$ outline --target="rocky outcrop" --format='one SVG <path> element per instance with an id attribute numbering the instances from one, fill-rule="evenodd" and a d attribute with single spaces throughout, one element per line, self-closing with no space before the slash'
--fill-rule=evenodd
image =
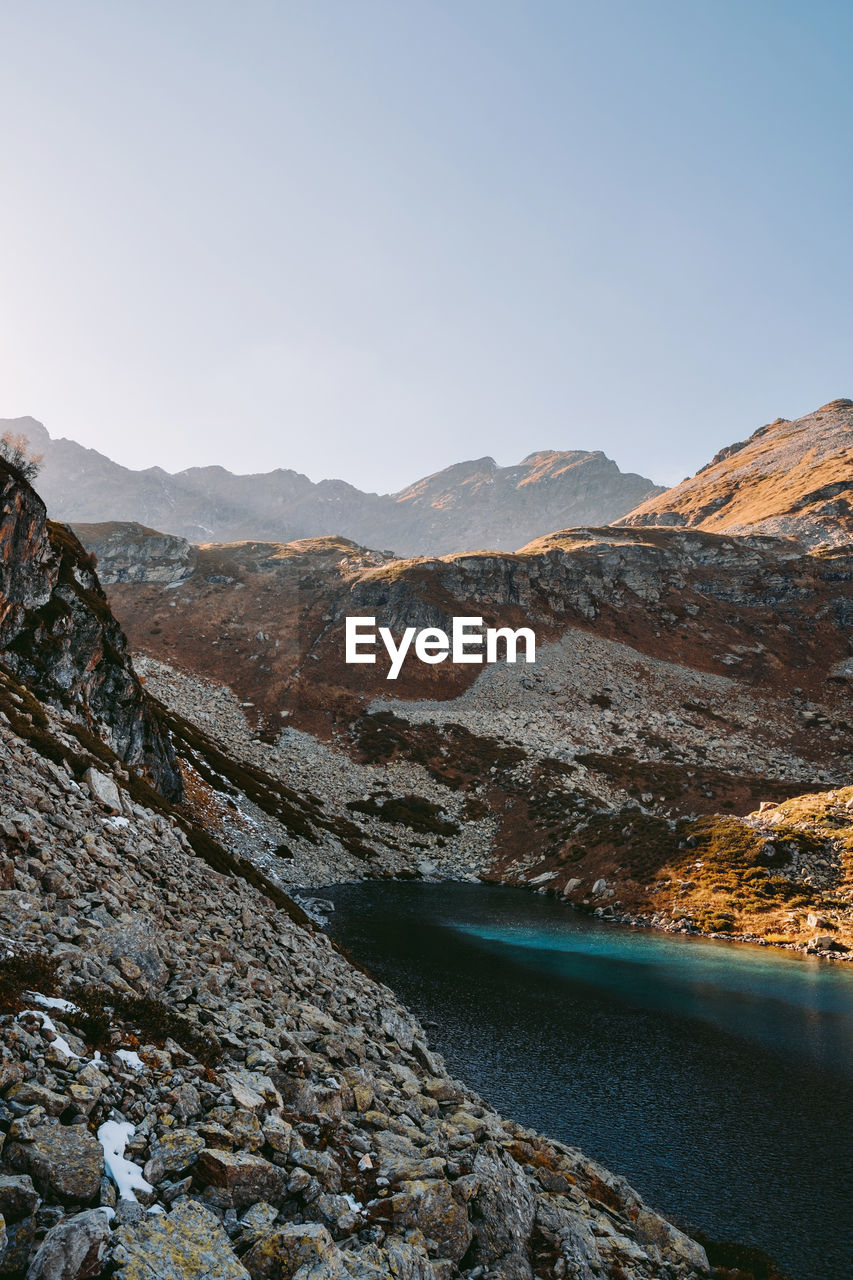
<path id="1" fill-rule="evenodd" d="M 91 557 L 68 528 L 47 520 L 45 505 L 30 485 L 14 471 L 0 462 L 0 660 L 37 694 L 55 701 L 71 713 L 99 727 L 115 752 L 126 762 L 145 773 L 166 795 L 179 793 L 179 780 L 171 750 L 129 662 L 125 638 L 107 603 Z"/>
<path id="2" fill-rule="evenodd" d="M 838 545 L 853 541 L 853 400 L 838 399 L 795 421 L 779 418 L 757 430 L 749 439 L 723 449 L 693 477 L 660 494 L 651 496 L 618 523 L 634 526 L 696 527 L 716 532 L 759 533 L 794 537 L 808 545 Z"/>
<path id="3" fill-rule="evenodd" d="M 131 520 L 200 543 L 259 539 L 280 542 L 338 534 L 371 547 L 392 548 L 399 554 L 445 554 L 461 548 L 492 547 L 509 551 L 550 530 L 577 524 L 611 522 L 660 490 L 637 474 L 625 474 L 600 451 L 548 451 L 531 454 L 516 466 L 501 467 L 490 457 L 451 466 L 392 495 L 367 494 L 340 480 L 314 482 L 290 469 L 255 475 L 235 475 L 221 467 L 196 467 L 173 475 L 159 468 L 133 472 L 70 440 L 53 440 L 33 418 L 0 420 L 0 427 L 26 436 L 45 461 L 38 485 L 52 511 L 72 524 Z"/>
<path id="4" fill-rule="evenodd" d="M 174 585 L 190 576 L 196 565 L 196 548 L 184 538 L 162 533 L 135 523 L 101 523 L 93 525 L 80 524 L 71 527 L 81 542 L 96 558 L 98 576 L 102 584 L 126 582 L 147 582 Z"/>

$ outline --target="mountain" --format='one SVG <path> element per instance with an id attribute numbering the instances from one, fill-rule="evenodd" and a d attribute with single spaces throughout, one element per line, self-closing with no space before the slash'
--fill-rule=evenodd
<path id="1" fill-rule="evenodd" d="M 585 910 L 658 923 L 659 927 L 765 938 L 805 948 L 817 936 L 853 948 L 853 825 L 847 815 L 853 729 L 849 720 L 853 607 L 853 546 L 811 552 L 792 540 L 646 528 L 575 529 L 540 539 L 514 554 L 484 553 L 398 560 L 339 538 L 176 548 L 164 559 L 162 536 L 111 525 L 77 530 L 105 567 L 111 604 L 126 628 L 139 672 L 172 716 L 173 737 L 191 743 L 197 730 L 295 792 L 320 797 L 324 810 L 283 819 L 251 807 L 238 784 L 230 802 L 251 815 L 250 829 L 218 794 L 224 766 L 208 756 L 191 802 L 218 814 L 235 851 L 251 839 L 266 873 L 296 887 L 371 876 L 425 874 L 534 884 Z M 344 618 L 369 616 L 398 636 L 405 626 L 450 628 L 452 616 L 482 616 L 489 626 L 534 627 L 539 643 L 535 665 L 427 666 L 411 658 L 393 683 L 382 655 L 373 667 L 344 663 Z M 831 798 L 797 808 L 796 797 L 829 792 Z"/>
<path id="2" fill-rule="evenodd" d="M 46 523 L 43 505 L 21 476 L 1 466 L 0 751 L 4 792 L 0 824 L 0 1274 L 31 1280 L 79 1280 L 104 1274 L 122 1280 L 259 1280 L 273 1276 L 429 1280 L 486 1275 L 512 1280 L 551 1276 L 704 1279 L 731 1274 L 711 1267 L 704 1248 L 645 1204 L 628 1183 L 576 1150 L 507 1120 L 448 1072 L 424 1027 L 389 991 L 351 963 L 259 865 L 265 837 L 256 812 L 343 853 L 343 839 L 357 848 L 358 827 L 335 820 L 320 797 L 296 793 L 151 699 L 129 668 L 123 637 L 105 600 L 92 562 L 68 530 Z M 179 761 L 185 788 L 153 786 L 158 743 L 161 768 Z M 249 857 L 236 850 L 222 813 L 252 832 Z M 160 539 L 155 560 L 170 556 Z"/>
<path id="3" fill-rule="evenodd" d="M 795 537 L 810 545 L 836 544 L 853 541 L 853 400 L 837 399 L 794 421 L 779 418 L 757 430 L 746 440 L 723 449 L 693 477 L 664 492 L 650 496 L 617 523 L 635 526 L 695 527 L 717 532 L 752 532 Z"/>
<path id="4" fill-rule="evenodd" d="M 132 521 L 200 543 L 251 538 L 282 542 L 313 536 L 341 535 L 368 546 L 393 548 L 398 554 L 444 554 L 468 546 L 511 550 L 551 530 L 579 524 L 609 524 L 658 491 L 649 479 L 624 473 L 601 452 L 544 452 L 531 454 L 515 467 L 499 467 L 491 457 L 452 466 L 392 495 L 367 494 L 340 480 L 313 481 L 290 469 L 255 475 L 235 475 L 220 467 L 192 468 L 173 475 L 159 468 L 134 472 L 68 439 L 53 440 L 43 426 L 31 418 L 0 420 L 0 430 L 27 435 L 33 451 L 44 457 L 38 488 L 56 518 L 73 523 Z"/>

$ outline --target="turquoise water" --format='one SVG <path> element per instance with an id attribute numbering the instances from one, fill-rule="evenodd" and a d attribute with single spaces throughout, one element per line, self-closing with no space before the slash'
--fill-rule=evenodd
<path id="1" fill-rule="evenodd" d="M 647 1200 L 684 1225 L 766 1249 L 798 1280 L 849 1280 L 853 1273 L 853 1219 L 849 1178 L 853 1106 L 853 968 L 775 950 L 613 927 L 576 915 L 552 899 L 497 887 L 406 883 L 343 886 L 329 893 L 338 905 L 330 931 L 425 1019 L 450 1068 L 506 1113 L 577 1146 L 628 1178 Z"/>

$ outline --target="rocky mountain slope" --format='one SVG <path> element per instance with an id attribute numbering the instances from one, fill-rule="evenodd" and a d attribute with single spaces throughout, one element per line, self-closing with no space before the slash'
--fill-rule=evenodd
<path id="1" fill-rule="evenodd" d="M 125 639 L 109 608 L 89 554 L 67 528 L 47 520 L 44 504 L 29 484 L 12 469 L 0 461 L 0 648 L 5 666 L 42 697 L 50 699 L 93 730 L 104 734 L 122 759 L 144 772 L 163 793 L 177 795 L 180 786 L 172 750 L 147 703 L 128 659 Z"/>
<path id="2" fill-rule="evenodd" d="M 797 420 L 778 419 L 754 432 L 748 440 L 726 447 L 693 477 L 659 495 L 651 496 L 618 523 L 634 526 L 696 527 L 716 532 L 753 533 L 792 536 L 809 545 L 840 544 L 853 540 L 853 401 L 840 398 Z"/>
<path id="3" fill-rule="evenodd" d="M 398 554 L 442 554 L 462 548 L 490 547 L 512 550 L 542 533 L 576 524 L 612 522 L 658 491 L 651 481 L 634 474 L 625 474 L 601 452 L 544 452 L 532 454 L 515 467 L 500 467 L 490 458 L 461 463 L 423 479 L 394 495 L 366 494 L 340 480 L 325 480 L 316 484 L 295 471 L 281 470 L 259 475 L 235 475 L 220 467 L 196 467 L 173 475 L 159 468 L 133 472 L 68 439 L 53 440 L 43 426 L 31 418 L 0 420 L 0 430 L 25 435 L 44 460 L 38 488 L 56 518 L 75 523 L 134 521 L 197 542 L 260 539 L 282 541 L 337 533 L 369 546 L 393 548 Z"/>
<path id="4" fill-rule="evenodd" d="M 4 508 L 4 647 L 0 653 L 0 763 L 4 798 L 0 829 L 0 1274 L 32 1280 L 270 1280 L 274 1277 L 427 1280 L 553 1277 L 694 1280 L 717 1274 L 703 1248 L 644 1204 L 631 1187 L 572 1148 L 548 1141 L 503 1118 L 447 1073 L 420 1026 L 387 990 L 353 967 L 256 865 L 232 853 L 211 834 L 199 796 L 222 793 L 231 776 L 279 819 L 320 830 L 324 805 L 223 754 L 191 724 L 148 702 L 131 676 L 96 718 L 89 708 L 108 660 L 118 671 L 123 650 L 94 575 L 71 538 L 44 525 L 43 510 L 19 479 L 7 477 Z M 184 802 L 150 766 L 156 734 L 164 762 L 176 750 L 189 785 Z M 140 763 L 161 791 L 135 771 L 122 697 L 149 731 Z M 112 644 L 109 655 L 92 646 L 93 622 L 87 604 Z M 14 647 L 21 634 L 33 637 L 23 658 Z M 62 577 L 66 565 L 82 594 Z"/>
<path id="5" fill-rule="evenodd" d="M 851 761 L 850 689 L 853 558 L 850 548 L 809 551 L 785 539 L 741 538 L 678 530 L 573 530 L 538 541 L 515 555 L 484 554 L 398 562 L 340 539 L 204 547 L 175 557 L 169 581 L 128 580 L 137 531 L 122 554 L 115 526 L 107 532 L 113 606 L 126 627 L 148 688 L 186 724 L 298 793 L 320 797 L 325 816 L 284 816 L 268 798 L 251 807 L 238 778 L 222 793 L 223 767 L 196 736 L 191 801 L 214 815 L 225 842 L 258 858 L 266 873 L 287 885 L 317 885 L 368 874 L 479 875 L 551 888 L 582 909 L 656 917 L 659 925 L 739 935 L 776 935 L 802 946 L 821 934 L 810 918 L 827 919 L 840 946 L 853 944 L 848 851 L 826 838 L 784 838 L 765 867 L 752 834 L 741 838 L 712 814 L 738 815 L 738 832 L 758 805 L 848 785 Z M 482 615 L 490 624 L 533 625 L 541 642 L 535 666 L 455 667 L 444 671 L 412 661 L 393 684 L 386 679 L 387 663 L 352 668 L 343 662 L 343 619 L 348 613 L 372 616 L 398 633 L 403 625 L 448 627 L 452 615 Z M 726 871 L 689 899 L 684 851 L 699 843 L 708 866 Z M 762 892 L 738 896 L 743 878 Z"/>

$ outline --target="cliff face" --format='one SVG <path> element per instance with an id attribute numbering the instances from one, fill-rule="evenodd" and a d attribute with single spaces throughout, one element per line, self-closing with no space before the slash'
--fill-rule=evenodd
<path id="1" fill-rule="evenodd" d="M 176 584 L 191 575 L 197 562 L 197 548 L 185 539 L 174 535 L 164 534 L 133 522 L 107 522 L 95 524 L 81 524 L 72 526 L 74 532 L 84 546 L 96 556 L 99 580 L 104 584 L 124 582 L 157 582 L 165 585 Z"/>
<path id="2" fill-rule="evenodd" d="M 601 452 L 578 451 L 533 453 L 516 466 L 500 467 L 489 457 L 453 465 L 394 494 L 365 493 L 338 479 L 314 483 L 296 471 L 281 469 L 265 474 L 235 475 L 221 467 L 195 467 L 173 475 L 157 467 L 134 472 L 68 439 L 53 440 L 42 425 L 31 418 L 0 421 L 0 428 L 27 435 L 34 450 L 45 457 L 39 485 L 51 511 L 72 524 L 109 521 L 136 522 L 200 543 L 259 539 L 280 542 L 338 534 L 373 547 L 392 548 L 399 554 L 445 554 L 459 549 L 485 547 L 511 551 L 547 531 L 572 525 L 613 521 L 659 490 L 643 476 L 624 473 Z"/>
<path id="3" fill-rule="evenodd" d="M 91 721 L 120 758 L 147 775 L 164 794 L 174 796 L 181 790 L 172 750 L 151 711 L 128 657 L 125 639 L 100 586 L 92 558 L 68 528 L 47 520 L 45 505 L 30 485 L 0 462 L 0 660 L 38 696 L 59 704 Z"/>
<path id="4" fill-rule="evenodd" d="M 848 549 L 812 553 L 785 539 L 728 537 L 685 529 L 573 529 L 535 541 L 516 554 L 474 553 L 435 559 L 396 560 L 341 539 L 305 540 L 287 545 L 253 542 L 199 547 L 194 568 L 177 586 L 123 577 L 111 586 L 110 597 L 135 649 L 233 685 L 243 698 L 274 717 L 294 699 L 331 699 L 337 689 L 367 700 L 376 696 L 454 698 L 474 680 L 482 667 L 427 666 L 411 659 L 395 683 L 386 680 L 387 664 L 381 653 L 375 666 L 344 665 L 344 617 L 365 614 L 398 632 L 405 626 L 447 628 L 453 615 L 481 614 L 489 625 L 534 625 L 541 644 L 579 630 L 626 644 L 650 656 L 788 691 L 792 684 L 816 690 L 851 653 L 846 636 L 853 620 L 853 557 Z M 92 527 L 90 547 L 104 545 Z"/>
<path id="5" fill-rule="evenodd" d="M 840 398 L 797 420 L 778 419 L 756 431 L 748 440 L 726 447 L 693 477 L 657 496 L 651 497 L 617 523 L 635 526 L 697 527 L 716 532 L 753 532 L 794 537 L 809 545 L 839 545 L 853 540 L 853 401 Z"/>

